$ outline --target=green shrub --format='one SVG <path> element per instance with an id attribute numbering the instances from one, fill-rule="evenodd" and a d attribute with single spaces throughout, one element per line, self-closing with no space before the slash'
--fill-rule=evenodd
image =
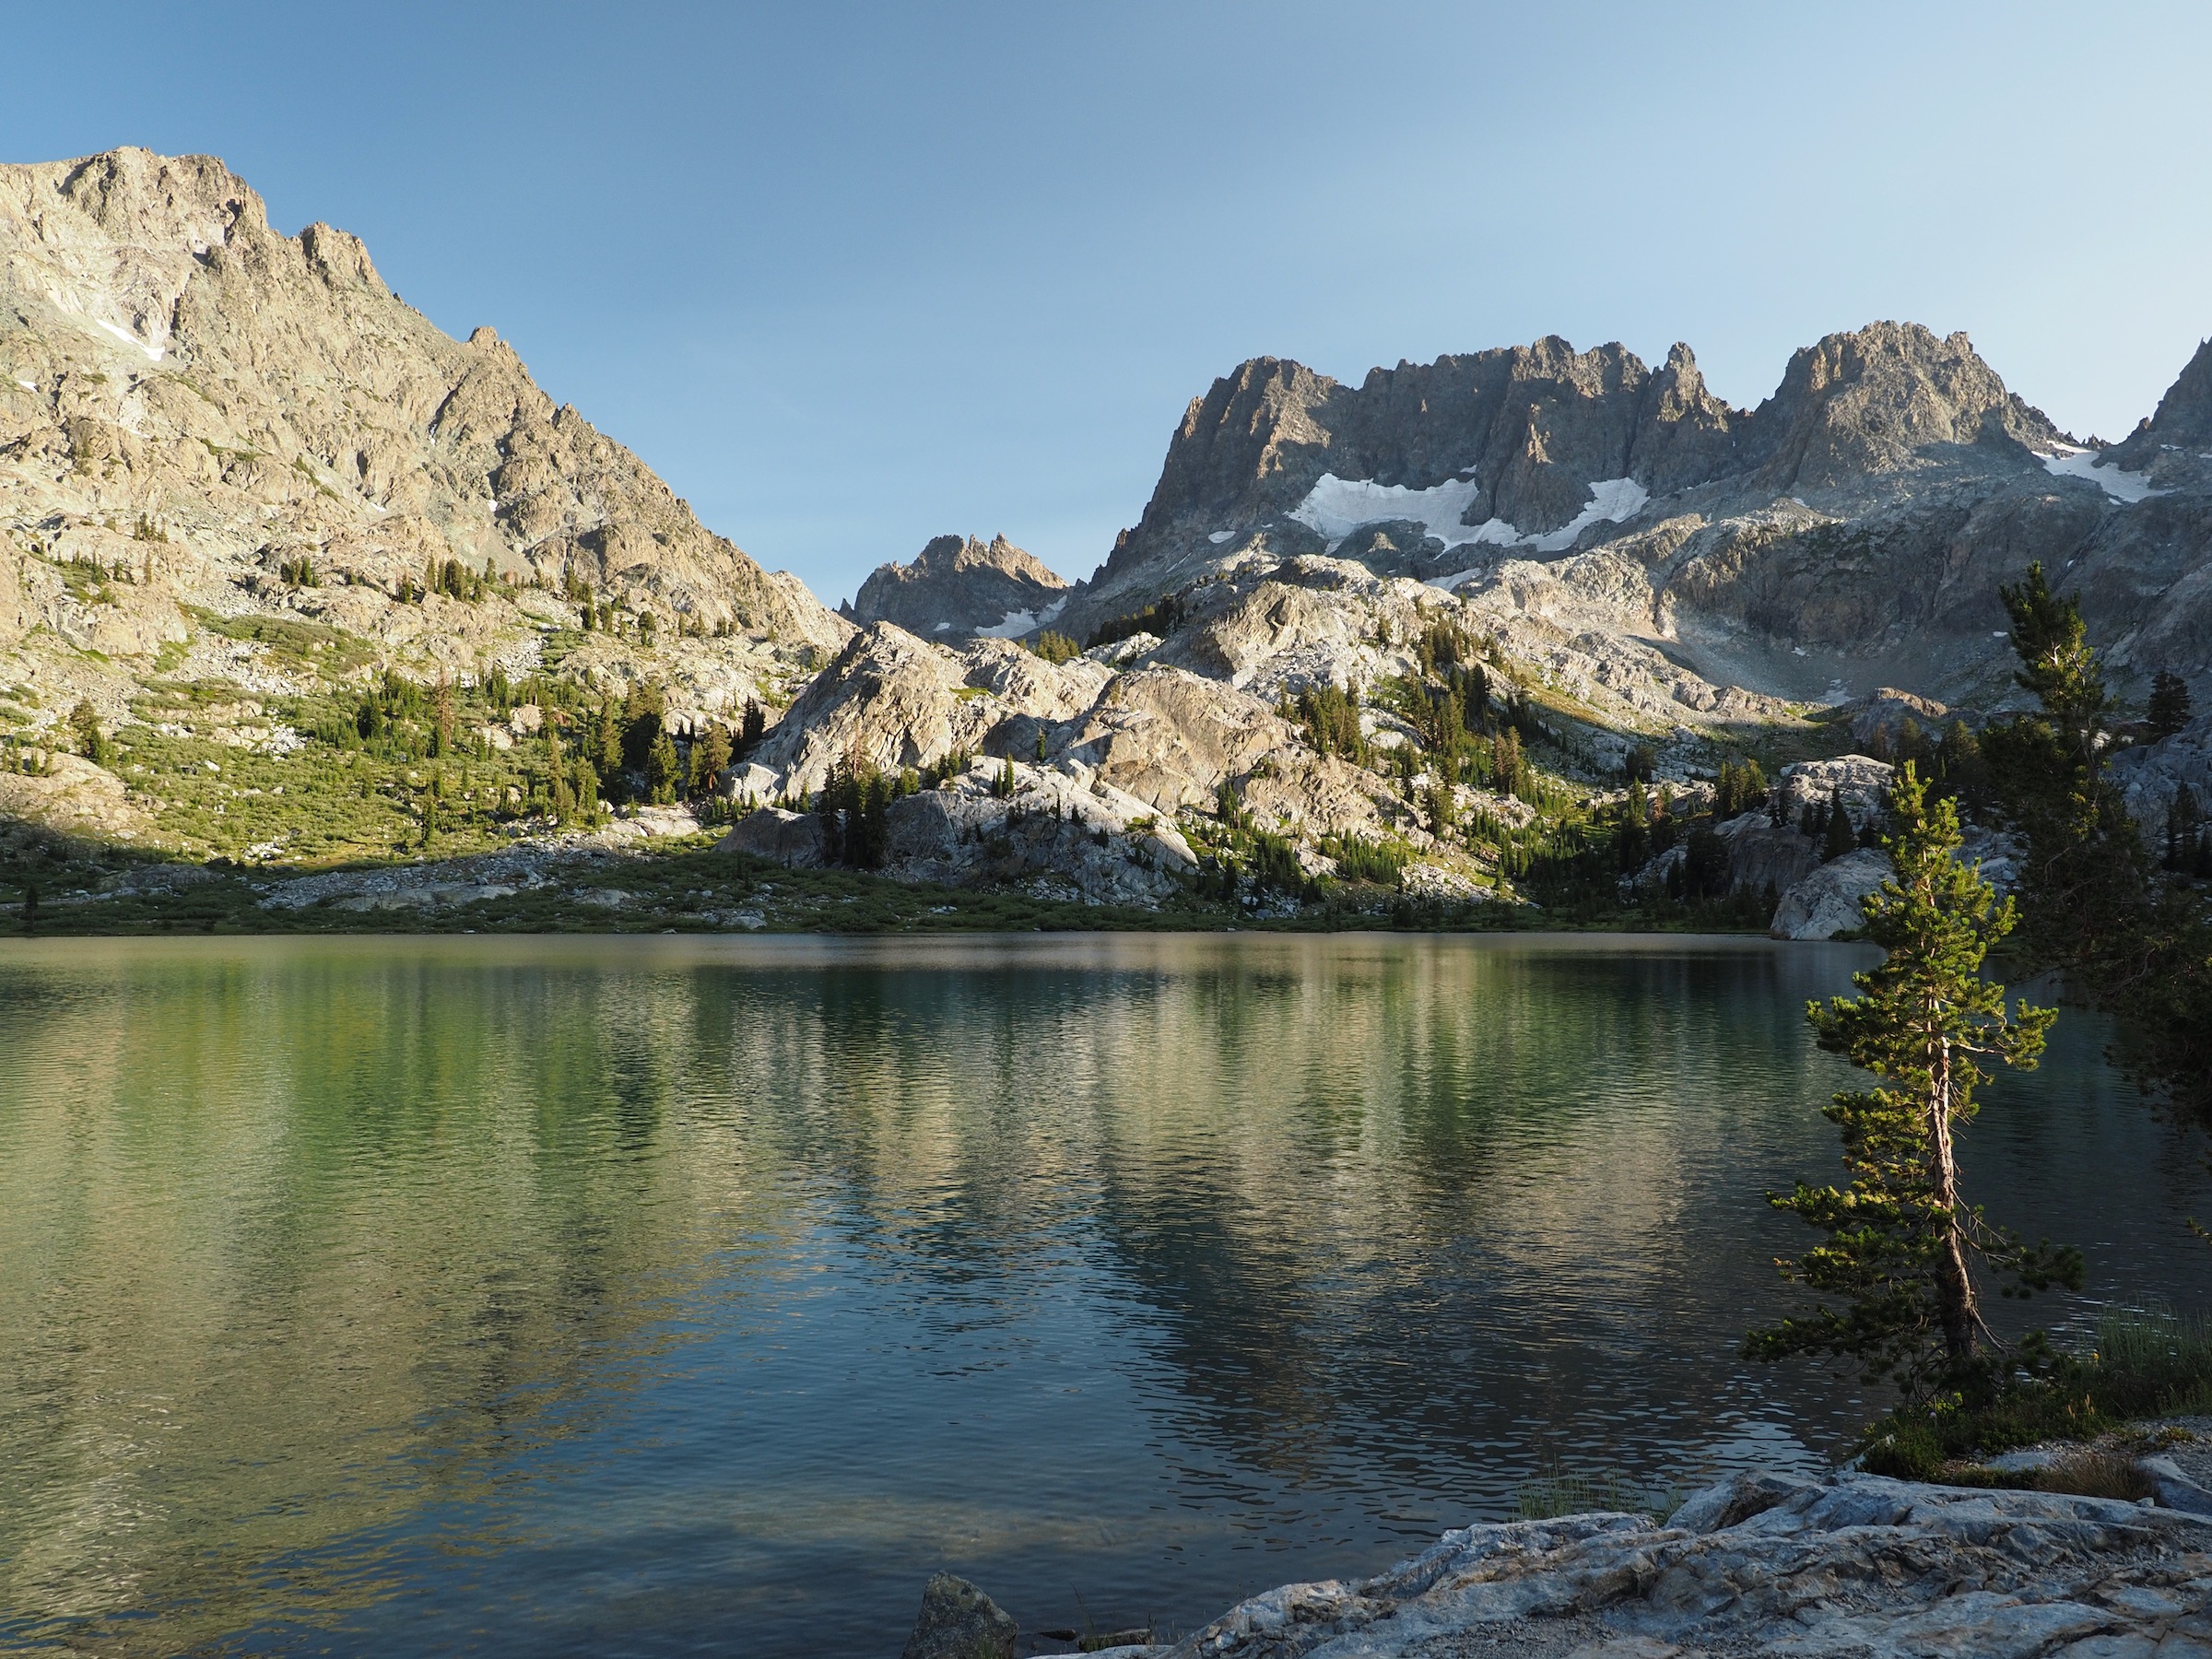
<path id="1" fill-rule="evenodd" d="M 2212 1410 L 2212 1321 L 2154 1305 L 2107 1309 L 2098 1321 L 2092 1349 L 2078 1355 L 2053 1355 L 2026 1345 L 2016 1356 L 2019 1368 L 1986 1400 L 1970 1402 L 1951 1394 L 1919 1406 L 1900 1406 L 1875 1424 L 1860 1442 L 1865 1465 L 1870 1472 L 1908 1479 L 1934 1479 L 1946 1465 L 2052 1440 L 2090 1438 L 2136 1418 Z"/>
<path id="2" fill-rule="evenodd" d="M 1082 647 L 1070 636 L 1048 629 L 1041 634 L 1029 647 L 1032 652 L 1049 663 L 1061 664 L 1070 661 L 1081 654 Z"/>
<path id="3" fill-rule="evenodd" d="M 1648 1486 L 1626 1480 L 1613 1470 L 1597 1477 L 1567 1473 L 1555 1463 L 1547 1465 L 1535 1480 L 1522 1486 L 1516 1493 L 1516 1519 L 1547 1520 L 1570 1515 L 1597 1512 L 1638 1513 L 1663 1520 L 1678 1509 L 1688 1494 L 1677 1485 Z"/>

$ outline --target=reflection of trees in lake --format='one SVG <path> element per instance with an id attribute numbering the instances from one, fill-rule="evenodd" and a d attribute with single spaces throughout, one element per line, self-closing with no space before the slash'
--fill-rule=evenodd
<path id="1" fill-rule="evenodd" d="M 1747 1120 L 1764 1135 L 1827 1087 L 1794 1021 L 1797 1005 L 1837 975 L 1788 969 L 1772 951 L 1724 949 L 1695 964 L 1670 954 L 1594 962 L 1578 955 L 1344 942 L 1127 941 L 1075 968 L 832 975 L 794 993 L 732 1048 L 738 1076 L 834 1079 L 828 1089 L 798 1084 L 750 1126 L 777 1139 L 779 1159 L 835 1177 L 839 1221 L 888 1274 L 931 1288 L 920 1316 L 961 1324 L 1014 1320 L 1053 1280 L 1024 1270 L 1091 1240 L 1145 1309 L 1150 1352 L 1177 1374 L 1196 1419 L 1185 1426 L 1288 1473 L 1382 1423 L 1392 1442 L 1456 1447 L 1614 1406 L 1623 1374 L 1680 1359 L 1682 1321 L 1701 1322 L 1711 1337 L 1677 1398 L 1708 1395 L 1734 1372 L 1735 1328 L 1771 1252 L 1755 1243 L 1693 1275 L 1682 1258 L 1729 1230 L 1752 1241 L 1767 1222 L 1747 1166 L 1685 1141 L 1679 1106 Z M 1715 1053 L 1732 1004 L 1761 1016 Z M 1695 1212 L 1703 1242 L 1685 1244 L 1685 1215 Z"/>
<path id="2" fill-rule="evenodd" d="M 229 961 L 160 961 L 76 975 L 67 998 L 0 996 L 0 1042 L 26 1092 L 0 1094 L 0 1320 L 13 1348 L 0 1373 L 0 1459 L 11 1471 L 0 1514 L 0 1610 L 91 1618 L 141 1606 L 170 1608 L 159 1631 L 111 1625 L 106 1639 L 168 1651 L 277 1604 L 322 1543 L 394 1524 L 433 1499 L 465 1495 L 499 1464 L 582 1429 L 650 1355 L 665 1301 L 702 1283 L 714 1245 L 735 1234 L 772 1235 L 787 1218 L 752 1204 L 726 1144 L 697 1143 L 690 1157 L 639 1156 L 658 1135 L 688 1034 L 671 1005 L 626 977 L 491 973 L 429 958 L 250 947 Z M 332 1611 L 380 1589 L 368 1576 L 314 1587 Z"/>
<path id="3" fill-rule="evenodd" d="M 1176 1462 L 1188 1491 L 1242 1494 L 1317 1478 L 1445 1491 L 1472 1465 L 1529 1456 L 1547 1427 L 1607 1456 L 1699 1414 L 1735 1379 L 1734 1343 L 1775 1288 L 1765 1262 L 1795 1237 L 1758 1194 L 1834 1157 L 1818 1108 L 1836 1073 L 1804 1040 L 1800 1006 L 1844 978 L 1836 951 L 1726 944 L 1126 937 L 837 946 L 631 941 L 253 944 L 189 952 L 75 946 L 0 978 L 0 1328 L 20 1335 L 0 1375 L 0 1606 L 98 1615 L 194 1602 L 142 1643 L 167 1648 L 245 1623 L 312 1587 L 332 1609 L 382 1593 L 383 1545 L 438 1503 L 456 1512 L 557 1465 L 576 1435 L 623 1418 L 689 1331 L 736 1333 L 699 1364 L 731 1363 L 798 1278 L 855 1285 L 972 1373 L 1052 1329 L 1097 1331 L 1130 1373 L 1132 1458 Z M 2021 1147 L 2061 1163 L 2059 1130 L 2023 1119 Z M 819 1336 L 865 1369 L 877 1335 Z M 2106 1155 L 2114 1168 L 2153 1161 L 2131 1143 Z"/>

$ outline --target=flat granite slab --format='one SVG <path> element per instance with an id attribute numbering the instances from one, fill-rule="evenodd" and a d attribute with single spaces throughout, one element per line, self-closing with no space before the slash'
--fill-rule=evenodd
<path id="1" fill-rule="evenodd" d="M 1288 1585 L 1250 1599 L 1176 1645 L 1150 1650 L 1170 1659 L 1670 1659 L 1758 1653 L 1830 1659 L 2212 1659 L 2212 1520 L 2146 1502 L 2041 1492 L 1937 1487 L 1852 1474 L 1823 1482 L 1750 1473 L 1698 1492 L 1662 1524 L 1643 1516 L 1610 1513 L 1468 1527 L 1372 1579 Z"/>

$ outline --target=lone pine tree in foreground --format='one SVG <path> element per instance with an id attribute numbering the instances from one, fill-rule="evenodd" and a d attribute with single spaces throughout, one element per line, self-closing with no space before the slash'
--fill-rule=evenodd
<path id="1" fill-rule="evenodd" d="M 1907 762 L 1893 786 L 1888 846 L 1896 876 L 1864 902 L 1868 935 L 1888 952 L 1880 966 L 1853 977 L 1861 995 L 1807 1006 L 1820 1045 L 1883 1080 L 1881 1087 L 1837 1093 L 1824 1114 L 1841 1129 L 1848 1188 L 1806 1186 L 1769 1200 L 1828 1234 L 1827 1241 L 1782 1266 L 1784 1276 L 1833 1301 L 1747 1338 L 1747 1356 L 1771 1359 L 1795 1354 L 1828 1354 L 1855 1361 L 1869 1382 L 1893 1377 L 1912 1398 L 1940 1388 L 1981 1391 L 1996 1380 L 1994 1342 L 1982 1315 L 1980 1280 L 1985 1269 L 2010 1276 L 2006 1295 L 2082 1281 L 2079 1252 L 2024 1241 L 1990 1223 L 1960 1193 L 1954 1133 L 1976 1114 L 1975 1088 L 1987 1079 L 1978 1056 L 2025 1069 L 2035 1065 L 2056 1011 L 2021 1004 L 2008 1015 L 2003 988 L 1979 975 L 1988 947 L 2013 928 L 2013 910 L 1978 873 L 1951 857 L 1960 840 L 1955 806 L 1947 799 L 1929 804 L 1925 783 Z"/>

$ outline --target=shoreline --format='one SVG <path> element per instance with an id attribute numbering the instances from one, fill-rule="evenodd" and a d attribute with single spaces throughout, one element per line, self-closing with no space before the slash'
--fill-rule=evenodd
<path id="1" fill-rule="evenodd" d="M 1596 933 L 1771 936 L 1729 914 L 1694 911 L 1660 914 L 1634 908 L 1571 914 L 1530 904 L 1451 902 L 1358 885 L 1320 902 L 1236 905 L 1188 897 L 1157 906 L 1098 903 L 1028 888 L 944 888 L 842 868 L 794 869 L 701 841 L 687 844 L 533 846 L 437 859 L 316 869 L 179 863 L 137 863 L 120 871 L 15 872 L 0 907 L 0 937 L 335 934 L 632 933 L 901 935 L 972 932 Z"/>
<path id="2" fill-rule="evenodd" d="M 2200 1659 L 2212 1653 L 2212 1439 L 2194 1437 L 2133 1460 L 2148 1495 L 2136 1499 L 2010 1487 L 1906 1482 L 1845 1469 L 1818 1479 L 1753 1470 L 1697 1490 L 1665 1517 L 1608 1511 L 1462 1527 L 1371 1577 L 1283 1584 L 1248 1597 L 1193 1633 L 1088 1651 L 1121 1659 L 1676 1659 L 1785 1652 L 1810 1659 L 2155 1655 L 2159 1659 Z M 905 1659 L 939 1659 L 959 1650 L 933 1643 L 927 1629 L 941 1581 L 934 1581 Z M 2056 1460 L 2046 1447 L 2041 1465 L 2016 1454 L 1991 1466 L 2024 1476 Z"/>

